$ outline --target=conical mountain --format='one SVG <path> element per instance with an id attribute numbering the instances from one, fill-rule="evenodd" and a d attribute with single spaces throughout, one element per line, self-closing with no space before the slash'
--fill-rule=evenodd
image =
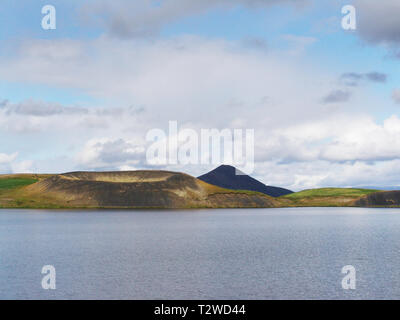
<path id="1" fill-rule="evenodd" d="M 273 197 L 277 197 L 289 194 L 294 192 L 287 189 L 273 186 L 268 186 L 257 180 L 249 176 L 244 174 L 238 175 L 235 167 L 228 165 L 222 165 L 217 168 L 197 178 L 210 184 L 224 188 L 234 190 L 242 190 L 255 191 L 263 193 Z"/>

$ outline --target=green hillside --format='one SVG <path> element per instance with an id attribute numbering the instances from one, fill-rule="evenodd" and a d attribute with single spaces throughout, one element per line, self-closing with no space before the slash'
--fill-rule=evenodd
<path id="1" fill-rule="evenodd" d="M 285 198 L 294 199 L 300 199 L 310 197 L 340 197 L 344 196 L 357 198 L 371 193 L 377 192 L 379 190 L 365 189 L 343 188 L 322 188 L 320 189 L 311 189 L 305 190 L 295 193 L 284 196 Z"/>
<path id="2" fill-rule="evenodd" d="M 345 188 L 321 188 L 319 189 L 314 189 L 304 190 L 299 192 L 284 196 L 279 198 L 281 201 L 282 205 L 291 206 L 319 206 L 323 207 L 336 206 L 354 206 L 354 201 L 366 195 L 377 192 L 378 190 L 367 189 Z"/>
<path id="3" fill-rule="evenodd" d="M 51 175 L 22 174 L 16 174 L 14 175 L 0 175 L 0 208 L 22 208 L 31 207 L 32 201 L 29 197 L 26 197 L 23 191 L 25 187 L 32 185 L 41 180 L 51 176 Z M 46 208 L 48 204 L 43 204 L 40 208 Z"/>
<path id="4" fill-rule="evenodd" d="M 10 190 L 29 185 L 34 183 L 38 181 L 38 179 L 30 178 L 0 178 L 0 191 L 3 190 Z"/>

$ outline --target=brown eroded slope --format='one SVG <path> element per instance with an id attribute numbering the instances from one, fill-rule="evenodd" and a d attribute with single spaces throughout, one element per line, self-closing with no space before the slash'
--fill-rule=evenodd
<path id="1" fill-rule="evenodd" d="M 182 208 L 205 207 L 215 208 L 234 207 L 276 207 L 278 202 L 270 197 L 259 193 L 227 190 L 206 183 L 186 174 L 166 171 L 126 171 L 124 172 L 77 172 L 55 175 L 24 188 L 20 191 L 22 197 L 31 199 L 32 203 L 48 204 L 47 206 L 96 208 L 100 207 L 109 208 Z"/>
<path id="2" fill-rule="evenodd" d="M 400 191 L 380 191 L 382 192 L 377 192 L 370 194 L 367 195 L 356 200 L 355 203 L 356 206 L 365 207 L 400 207 Z"/>

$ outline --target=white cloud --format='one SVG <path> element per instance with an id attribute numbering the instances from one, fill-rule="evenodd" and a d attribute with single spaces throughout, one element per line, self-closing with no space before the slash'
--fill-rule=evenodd
<path id="1" fill-rule="evenodd" d="M 291 114 L 297 113 L 295 121 L 322 115 L 325 111 L 318 103 L 321 98 L 320 92 L 331 92 L 330 78 L 326 76 L 321 76 L 321 70 L 303 61 L 301 56 L 291 56 L 291 51 L 254 50 L 242 47 L 240 43 L 221 40 L 209 40 L 199 37 L 179 37 L 166 40 L 148 41 L 119 41 L 102 38 L 97 40 L 81 42 L 67 41 L 68 46 L 75 46 L 80 49 L 70 49 L 74 54 L 65 56 L 58 53 L 58 42 L 61 47 L 65 46 L 64 41 L 37 41 L 24 43 L 14 56 L 0 61 L 0 79 L 44 84 L 48 86 L 75 88 L 100 98 L 117 99 L 124 103 L 144 107 L 149 121 L 159 125 L 170 120 L 185 122 L 195 120 L 199 123 L 221 127 L 239 119 L 252 123 L 255 119 L 269 126 L 293 121 Z M 232 106 L 232 101 L 241 101 L 241 106 Z"/>
<path id="2" fill-rule="evenodd" d="M 14 153 L 10 154 L 0 153 L 0 173 L 24 173 L 31 172 L 32 168 L 33 162 L 28 160 L 21 161 L 17 161 L 18 155 L 17 151 Z"/>
<path id="3" fill-rule="evenodd" d="M 23 160 L 25 161 L 16 162 L 11 165 L 12 171 L 12 173 L 33 173 L 34 163 L 32 160 Z"/>
<path id="4" fill-rule="evenodd" d="M 258 163 L 256 169 L 257 173 L 257 178 L 270 185 L 284 186 L 295 191 L 319 187 L 374 187 L 381 186 L 386 187 L 399 186 L 400 176 L 397 169 L 400 164 L 399 159 L 381 162 L 366 162 L 358 161 L 354 162 L 334 163 L 327 161 L 314 161 L 297 163 L 289 165 L 284 165 L 273 162 Z"/>
<path id="5" fill-rule="evenodd" d="M 0 165 L 8 164 L 12 162 L 17 158 L 18 154 L 19 153 L 9 154 L 0 153 Z"/>
<path id="6" fill-rule="evenodd" d="M 310 161 L 319 161 L 319 160 L 332 162 L 359 161 L 381 161 L 394 160 L 400 158 L 400 119 L 394 115 L 385 120 L 382 125 L 377 124 L 370 116 L 360 116 L 357 118 L 347 115 L 340 117 L 333 117 L 322 121 L 305 123 L 273 131 L 263 139 L 258 139 L 261 141 L 258 146 L 267 156 L 260 159 L 261 160 L 268 158 L 287 162 Z"/>
<path id="7" fill-rule="evenodd" d="M 139 167 L 144 165 L 145 146 L 138 145 L 133 141 L 126 141 L 122 139 L 113 140 L 106 138 L 98 139 L 89 140 L 77 156 L 77 160 L 78 164 L 86 168 L 91 169 L 116 170 L 114 169 L 125 170 L 132 168 Z"/>
<path id="8" fill-rule="evenodd" d="M 0 79 L 65 88 L 76 88 L 88 94 L 105 99 L 113 108 L 105 107 L 65 106 L 47 102 L 29 100 L 14 104 L 7 102 L 0 103 L 0 132 L 13 138 L 15 144 L 25 148 L 25 154 L 35 148 L 35 168 L 46 173 L 49 158 L 62 158 L 57 171 L 66 171 L 65 163 L 76 169 L 122 169 L 146 167 L 145 154 L 147 130 L 157 128 L 166 129 L 170 120 L 176 120 L 180 126 L 197 130 L 213 128 L 231 128 L 256 129 L 256 176 L 268 184 L 294 188 L 334 185 L 345 186 L 367 183 L 366 176 L 375 177 L 371 181 L 388 184 L 395 181 L 390 171 L 400 156 L 399 118 L 392 116 L 381 125 L 365 114 L 365 108 L 371 105 L 371 93 L 361 86 L 353 90 L 351 104 L 343 98 L 340 104 L 326 105 L 320 103 L 322 94 L 333 91 L 332 80 L 337 78 L 339 74 L 332 74 L 317 63 L 309 64 L 302 54 L 293 55 L 291 51 L 258 50 L 245 48 L 239 43 L 221 40 L 209 40 L 198 37 L 179 37 L 166 40 L 143 41 L 139 40 L 122 41 L 105 38 L 87 41 L 31 41 L 24 43 L 14 56 L 0 59 Z M 210 166 L 175 167 L 166 167 L 199 175 L 210 169 Z M 67 50 L 63 53 L 58 52 L 59 45 Z"/>

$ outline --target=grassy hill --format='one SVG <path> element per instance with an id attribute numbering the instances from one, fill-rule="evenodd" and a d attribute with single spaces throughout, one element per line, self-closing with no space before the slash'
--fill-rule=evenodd
<path id="1" fill-rule="evenodd" d="M 281 197 L 279 198 L 282 204 L 282 205 L 293 206 L 312 206 L 326 207 L 335 206 L 354 206 L 356 200 L 364 196 L 377 192 L 377 190 L 366 189 L 344 188 L 322 188 L 318 189 L 311 189 L 302 191 Z"/>
<path id="2" fill-rule="evenodd" d="M 0 178 L 3 189 L 0 189 L 0 207 L 7 208 L 214 208 L 275 207 L 279 205 L 278 201 L 266 195 L 257 192 L 237 191 L 229 190 L 208 184 L 187 174 L 167 171 L 153 171 L 143 171 L 109 172 L 76 172 L 57 175 L 37 176 L 32 175 L 18 176 L 9 176 Z"/>
<path id="3" fill-rule="evenodd" d="M 19 207 L 29 207 L 30 200 L 24 198 L 21 192 L 25 187 L 36 183 L 51 176 L 51 175 L 24 174 L 23 174 L 17 174 L 13 175 L 0 175 L 0 208 L 5 207 L 12 207 L 10 208 Z"/>

